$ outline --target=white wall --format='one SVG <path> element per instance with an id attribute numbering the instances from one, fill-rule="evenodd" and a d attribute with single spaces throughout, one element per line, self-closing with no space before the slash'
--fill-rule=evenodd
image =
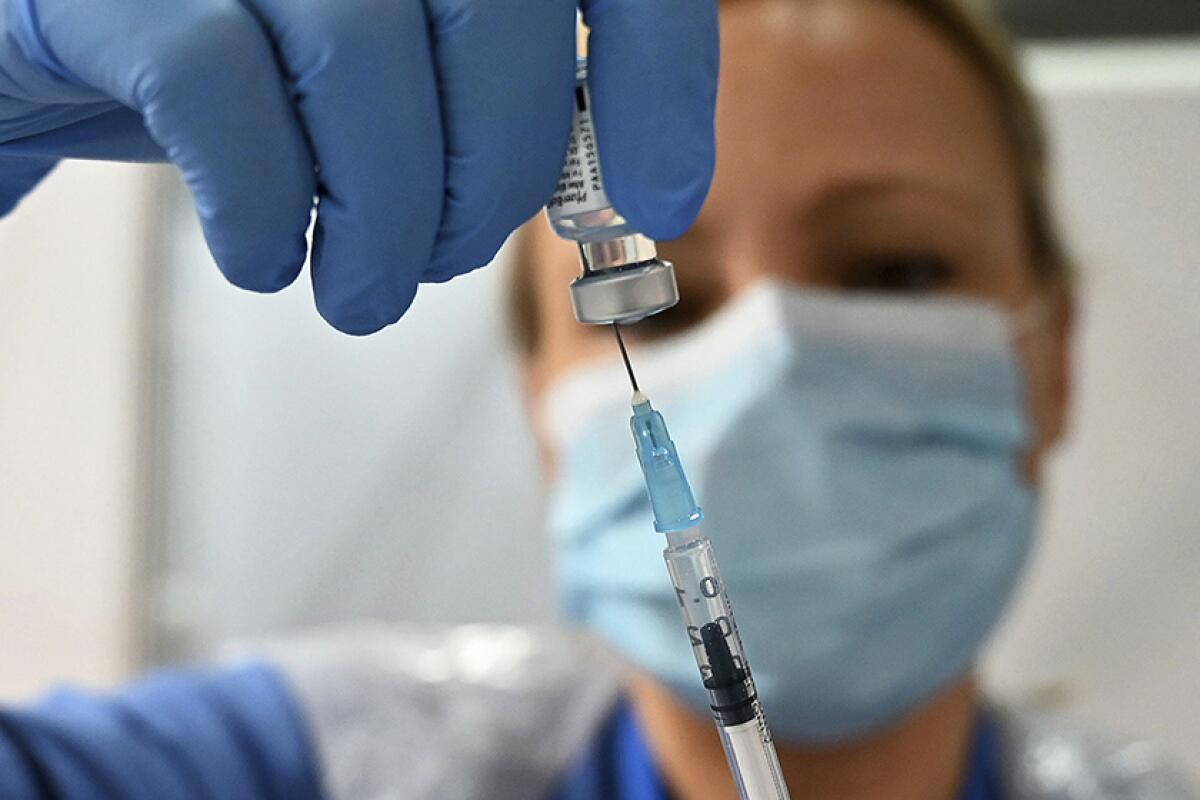
<path id="1" fill-rule="evenodd" d="M 13 215 L 0 222 L 0 700 L 28 694 L 60 679 L 105 686 L 127 674 L 133 663 L 135 559 L 137 523 L 142 297 L 150 185 L 145 168 L 73 163 L 60 168 Z"/>
<path id="2" fill-rule="evenodd" d="M 252 296 L 227 285 L 210 261 L 186 203 L 178 204 L 174 270 L 167 299 L 172 392 L 165 405 L 166 478 L 161 499 L 164 505 L 166 590 L 159 612 L 158 651 L 167 657 L 187 656 L 227 637 L 259 634 L 323 622 L 369 617 L 427 622 L 544 620 L 550 616 L 549 549 L 542 531 L 540 479 L 497 301 L 504 273 L 494 266 L 443 285 L 423 286 L 412 309 L 399 324 L 369 338 L 348 338 L 324 324 L 315 311 L 307 275 L 275 297 Z"/>
<path id="3" fill-rule="evenodd" d="M 1047 695 L 1099 728 L 1148 737 L 1162 743 L 1200 779 L 1200 415 L 1200 42 L 1172 47 L 1058 47 L 1035 52 L 1029 64 L 1049 103 L 1049 119 L 1058 152 L 1061 202 L 1082 268 L 1078 363 L 1073 431 L 1051 471 L 1041 546 L 1020 603 L 992 652 L 990 671 L 994 685 L 1007 696 Z"/>

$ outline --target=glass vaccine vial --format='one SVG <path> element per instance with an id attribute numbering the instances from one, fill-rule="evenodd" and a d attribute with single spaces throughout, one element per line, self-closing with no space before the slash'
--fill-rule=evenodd
<path id="1" fill-rule="evenodd" d="M 613 208 L 607 197 L 602 174 L 587 81 L 587 60 L 580 58 L 577 62 L 573 125 L 564 167 L 556 190 L 546 209 L 549 222 L 557 235 L 578 244 L 582 273 L 570 286 L 573 308 L 578 321 L 585 324 L 624 324 L 636 322 L 674 306 L 680 300 L 673 264 L 658 258 L 655 242 L 639 232 Z"/>

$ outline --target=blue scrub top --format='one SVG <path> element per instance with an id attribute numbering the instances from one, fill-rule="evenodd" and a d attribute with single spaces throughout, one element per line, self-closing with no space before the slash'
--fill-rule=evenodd
<path id="1" fill-rule="evenodd" d="M 669 794 L 638 726 L 629 701 L 622 701 L 591 745 L 574 764 L 562 783 L 551 795 L 551 800 L 668 800 Z M 985 713 L 981 711 L 975 730 L 964 790 L 960 796 L 961 800 L 1002 800 L 999 769 L 999 740 L 994 721 Z"/>

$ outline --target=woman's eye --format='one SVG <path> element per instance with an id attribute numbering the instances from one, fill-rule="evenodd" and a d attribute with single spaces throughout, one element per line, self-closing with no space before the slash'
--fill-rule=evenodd
<path id="1" fill-rule="evenodd" d="M 929 255 L 888 255 L 864 259 L 853 263 L 843 276 L 843 286 L 848 289 L 863 291 L 902 292 L 920 293 L 941 291 L 949 287 L 954 277 L 955 270 L 947 260 L 939 256 Z"/>

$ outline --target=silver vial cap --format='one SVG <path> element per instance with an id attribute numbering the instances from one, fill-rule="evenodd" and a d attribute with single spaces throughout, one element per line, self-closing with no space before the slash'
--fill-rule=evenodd
<path id="1" fill-rule="evenodd" d="M 620 323 L 633 323 L 672 307 L 679 302 L 679 294 L 673 264 L 655 258 L 649 261 L 598 271 L 587 271 L 572 283 L 570 288 L 575 317 L 581 323 L 594 325 Z"/>

